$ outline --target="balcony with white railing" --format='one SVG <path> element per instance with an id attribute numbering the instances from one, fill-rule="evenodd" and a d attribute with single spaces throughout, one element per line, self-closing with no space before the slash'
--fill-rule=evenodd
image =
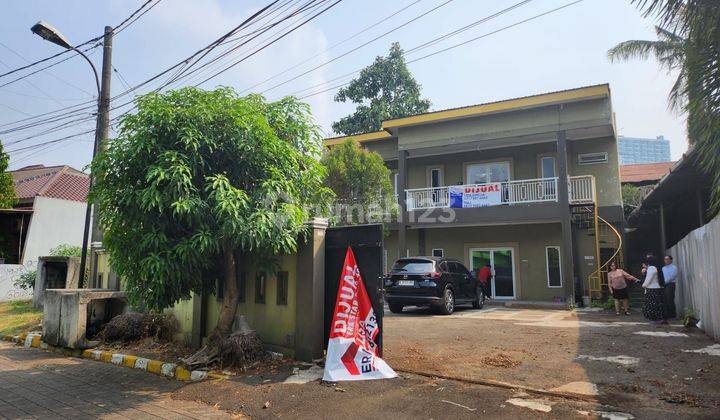
<path id="1" fill-rule="evenodd" d="M 514 180 L 499 183 L 499 190 L 495 192 L 495 197 L 482 204 L 477 205 L 477 207 L 496 205 L 511 205 L 533 203 L 558 202 L 558 177 L 521 180 Z M 451 207 L 451 188 L 466 190 L 475 190 L 497 185 L 498 183 L 480 184 L 462 185 L 447 187 L 410 189 L 406 190 L 406 205 L 408 211 Z M 595 197 L 595 185 L 593 176 L 569 177 L 568 183 L 571 204 L 587 204 L 594 203 Z"/>
<path id="2" fill-rule="evenodd" d="M 596 197 L 595 180 L 592 175 L 584 175 L 580 176 L 573 176 L 568 178 L 570 199 L 570 204 L 591 204 L 595 203 Z"/>

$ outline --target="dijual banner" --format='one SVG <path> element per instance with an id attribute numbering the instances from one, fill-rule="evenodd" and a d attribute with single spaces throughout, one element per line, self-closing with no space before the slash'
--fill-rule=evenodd
<path id="1" fill-rule="evenodd" d="M 348 246 L 341 276 L 335 308 L 331 325 L 323 380 L 331 382 L 390 378 L 394 378 L 398 375 L 377 355 L 378 351 L 376 340 L 380 332 L 375 315 L 356 262 L 352 249 Z"/>
<path id="2" fill-rule="evenodd" d="M 487 184 L 462 186 L 448 186 L 450 202 L 450 207 L 461 208 L 481 207 L 498 205 L 502 204 L 502 192 L 501 183 L 491 183 Z"/>

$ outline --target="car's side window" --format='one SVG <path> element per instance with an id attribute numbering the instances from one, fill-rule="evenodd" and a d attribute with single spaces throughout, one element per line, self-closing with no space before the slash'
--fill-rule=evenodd
<path id="1" fill-rule="evenodd" d="M 457 264 L 454 262 L 447 262 L 449 270 L 450 273 L 456 274 L 458 273 Z"/>
<path id="2" fill-rule="evenodd" d="M 472 275 L 468 269 L 463 265 L 459 263 L 458 264 L 459 272 L 463 275 Z"/>
<path id="3" fill-rule="evenodd" d="M 447 263 L 444 261 L 439 264 L 439 271 L 442 272 L 448 272 L 448 270 Z"/>

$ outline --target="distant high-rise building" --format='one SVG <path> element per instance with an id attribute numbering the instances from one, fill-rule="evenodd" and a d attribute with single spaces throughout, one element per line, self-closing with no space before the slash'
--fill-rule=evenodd
<path id="1" fill-rule="evenodd" d="M 618 136 L 618 148 L 621 165 L 630 164 L 649 163 L 666 162 L 671 160 L 669 140 L 665 139 L 664 136 L 658 136 L 654 139 L 648 138 L 641 138 Z"/>

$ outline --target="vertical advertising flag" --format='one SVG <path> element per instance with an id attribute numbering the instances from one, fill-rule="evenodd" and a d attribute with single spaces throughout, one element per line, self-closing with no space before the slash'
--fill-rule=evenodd
<path id="1" fill-rule="evenodd" d="M 330 330 L 327 354 L 323 379 L 328 382 L 392 378 L 398 375 L 378 355 L 378 349 L 376 340 L 380 332 L 373 309 L 357 265 L 352 249 L 348 246 L 340 279 L 337 298 Z"/>

